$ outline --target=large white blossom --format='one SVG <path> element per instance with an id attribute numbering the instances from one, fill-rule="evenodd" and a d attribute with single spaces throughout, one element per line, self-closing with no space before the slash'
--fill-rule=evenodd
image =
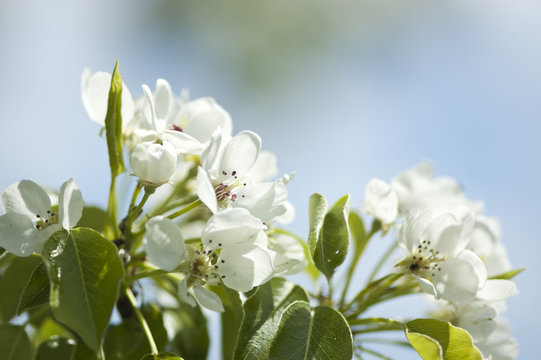
<path id="1" fill-rule="evenodd" d="M 213 136 L 208 147 L 202 152 L 201 161 L 196 180 L 198 196 L 207 207 L 215 214 L 230 207 L 238 207 L 248 209 L 250 213 L 268 224 L 287 211 L 287 192 L 286 185 L 292 177 L 287 175 L 272 182 L 261 182 L 262 176 L 254 169 L 259 169 L 263 172 L 266 167 L 258 163 L 261 144 L 261 140 L 258 135 L 250 131 L 243 131 L 232 138 L 224 136 L 218 130 Z M 269 162 L 273 159 L 264 159 Z"/>
<path id="2" fill-rule="evenodd" d="M 44 189 L 34 182 L 29 180 L 22 180 L 11 185 L 2 192 L 0 200 L 4 213 L 0 218 L 0 245 L 8 251 L 18 256 L 29 256 L 34 252 L 39 253 L 47 239 L 54 233 L 63 228 L 68 230 L 76 225 L 81 218 L 84 205 L 81 193 L 72 178 L 61 185 L 58 201 L 58 211 L 51 206 L 51 199 Z"/>

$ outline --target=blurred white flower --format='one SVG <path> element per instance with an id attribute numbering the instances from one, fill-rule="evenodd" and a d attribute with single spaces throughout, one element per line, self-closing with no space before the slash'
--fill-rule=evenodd
<path id="1" fill-rule="evenodd" d="M 365 187 L 365 202 L 366 212 L 382 222 L 382 224 L 387 225 L 394 222 L 398 214 L 398 196 L 392 187 L 380 179 L 374 178 L 373 177 Z"/>
<path id="2" fill-rule="evenodd" d="M 34 252 L 39 253 L 47 239 L 54 233 L 63 228 L 68 230 L 77 224 L 81 217 L 84 206 L 81 193 L 72 178 L 61 185 L 58 201 L 58 213 L 51 206 L 51 200 L 46 191 L 33 181 L 23 180 L 11 185 L 1 193 L 0 198 L 4 213 L 0 218 L 0 245 L 10 252 L 18 256 L 29 256 Z"/>

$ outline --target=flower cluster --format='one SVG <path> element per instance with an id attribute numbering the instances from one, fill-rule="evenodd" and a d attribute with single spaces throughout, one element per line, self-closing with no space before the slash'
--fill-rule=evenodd
<path id="1" fill-rule="evenodd" d="M 486 358 L 513 359 L 518 355 L 518 345 L 510 336 L 509 329 L 497 315 L 505 308 L 505 300 L 518 293 L 515 283 L 505 278 L 511 267 L 506 251 L 500 240 L 499 220 L 483 215 L 483 204 L 469 200 L 456 180 L 448 177 L 433 177 L 430 164 L 424 163 L 399 174 L 388 184 L 379 179 L 371 179 L 365 190 L 365 209 L 385 226 L 390 227 L 394 224 L 399 225 L 398 244 L 406 254 L 395 266 L 395 271 L 413 276 L 417 280 L 421 290 L 439 300 L 441 318 L 449 321 L 467 330 L 471 335 L 476 345 Z M 496 340 L 503 337 L 505 341 Z"/>
<path id="2" fill-rule="evenodd" d="M 199 239 L 198 246 L 193 243 L 185 244 L 184 227 L 188 228 L 189 222 L 180 223 L 172 220 L 176 215 L 165 216 L 162 212 L 147 219 L 142 243 L 149 262 L 163 270 L 180 272 L 184 277 L 179 287 L 180 297 L 193 304 L 190 294 L 202 305 L 212 310 L 223 311 L 219 297 L 203 286 L 221 284 L 239 291 L 247 291 L 267 281 L 275 275 L 296 269 L 302 271 L 304 260 L 291 254 L 291 250 L 275 244 L 276 236 L 269 239 L 269 229 L 275 221 L 286 218 L 292 207 L 288 202 L 286 185 L 293 175 L 285 175 L 273 181 L 268 180 L 276 175 L 276 157 L 270 152 L 261 150 L 261 137 L 252 131 L 243 131 L 233 136 L 231 115 L 211 98 L 188 99 L 187 95 L 175 97 L 167 80 L 158 79 L 153 92 L 147 85 L 142 85 L 144 95 L 134 100 L 124 84 L 122 102 L 123 128 L 122 135 L 130 153 L 131 170 L 148 193 L 160 188 L 158 194 L 168 192 L 170 198 L 176 187 L 188 179 L 196 187 L 191 189 L 209 210 L 203 217 L 207 219 L 192 236 Z M 102 72 L 92 74 L 86 69 L 82 77 L 82 93 L 83 103 L 91 119 L 103 125 L 107 107 L 107 95 L 112 75 Z M 185 169 L 196 169 L 195 180 Z M 298 243 L 292 243 L 292 249 L 301 247 Z"/>

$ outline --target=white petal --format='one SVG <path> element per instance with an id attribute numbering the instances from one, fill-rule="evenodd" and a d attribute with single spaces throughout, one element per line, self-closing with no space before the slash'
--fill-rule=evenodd
<path id="1" fill-rule="evenodd" d="M 220 312 L 225 312 L 223 305 L 219 296 L 210 290 L 207 289 L 200 286 L 195 286 L 193 289 L 194 295 L 198 303 L 208 309 L 213 311 Z"/>
<path id="2" fill-rule="evenodd" d="M 443 214 L 431 220 L 427 227 L 423 233 L 423 239 L 430 242 L 434 250 L 438 250 L 441 255 L 452 255 L 456 254 L 464 248 L 466 244 L 462 237 L 463 225 L 453 214 Z"/>
<path id="3" fill-rule="evenodd" d="M 277 161 L 276 155 L 269 151 L 261 151 L 255 163 L 250 170 L 246 175 L 246 177 L 251 179 L 253 182 L 257 183 L 267 181 L 274 177 L 278 174 Z"/>
<path id="4" fill-rule="evenodd" d="M 38 231 L 28 216 L 16 213 L 6 213 L 0 217 L 0 246 L 4 248 L 8 251 L 18 256 L 22 257 L 31 255 L 34 252 L 40 252 L 42 244 L 38 244 Z"/>
<path id="5" fill-rule="evenodd" d="M 22 180 L 7 187 L 0 196 L 0 200 L 5 212 L 13 212 L 26 215 L 35 220 L 36 215 L 46 216 L 51 206 L 51 201 L 44 189 L 34 182 L 29 180 Z"/>
<path id="6" fill-rule="evenodd" d="M 497 310 L 492 306 L 486 302 L 474 301 L 458 311 L 459 318 L 456 325 L 467 330 L 470 334 L 475 342 L 477 342 L 485 339 L 496 329 L 496 323 L 493 319 L 498 315 Z"/>
<path id="7" fill-rule="evenodd" d="M 157 118 L 166 119 L 168 115 L 171 104 L 172 106 L 173 98 L 171 88 L 167 80 L 163 79 L 157 79 L 154 94 L 155 110 Z"/>
<path id="8" fill-rule="evenodd" d="M 149 220 L 145 226 L 146 232 L 143 238 L 143 244 L 148 258 L 151 263 L 167 271 L 173 271 L 183 258 L 186 252 L 184 241 L 181 230 L 176 223 L 162 216 L 158 216 Z"/>
<path id="9" fill-rule="evenodd" d="M 288 201 L 287 200 L 284 204 L 286 209 L 285 213 L 275 218 L 274 221 L 275 221 L 281 224 L 288 224 L 292 222 L 295 218 L 296 213 L 295 209 L 292 203 Z"/>
<path id="10" fill-rule="evenodd" d="M 150 119 L 151 119 L 150 123 L 152 124 L 152 128 L 159 133 L 161 133 L 164 129 L 165 131 L 164 125 L 166 125 L 162 122 L 159 122 L 157 118 L 154 101 L 151 90 L 150 89 L 147 84 L 143 84 L 142 87 L 147 103 L 145 103 L 149 106 L 150 114 Z"/>
<path id="11" fill-rule="evenodd" d="M 238 291 L 249 291 L 255 286 L 261 285 L 272 277 L 274 273 L 274 269 L 272 263 L 272 259 L 268 251 L 260 247 L 247 244 L 239 245 L 225 248 L 221 251 L 218 263 L 224 259 L 224 263 L 219 265 L 218 273 L 223 276 L 222 281 L 228 287 Z"/>
<path id="12" fill-rule="evenodd" d="M 233 170 L 242 175 L 246 174 L 251 168 L 257 160 L 261 146 L 261 139 L 258 135 L 250 131 L 243 131 L 236 135 L 226 146 L 223 152 L 220 164 L 220 171 L 224 171 L 229 175 Z"/>
<path id="13" fill-rule="evenodd" d="M 419 277 L 415 275 L 413 275 L 417 280 L 419 285 L 422 292 L 432 295 L 436 300 L 440 298 L 439 297 L 435 287 L 433 283 L 428 280 L 424 278 Z"/>
<path id="14" fill-rule="evenodd" d="M 195 307 L 196 303 L 193 297 L 188 293 L 187 284 L 187 278 L 184 278 L 183 280 L 179 282 L 178 287 L 178 294 L 180 299 L 188 304 L 193 307 Z"/>
<path id="15" fill-rule="evenodd" d="M 221 150 L 223 137 L 222 135 L 222 131 L 219 127 L 213 134 L 210 141 L 209 145 L 202 151 L 201 156 L 201 164 L 204 169 L 209 172 L 215 171 L 216 172 L 218 171 L 220 150 Z"/>
<path id="16" fill-rule="evenodd" d="M 499 279 L 492 279 L 487 281 L 484 287 L 478 292 L 477 297 L 480 299 L 490 301 L 501 301 L 505 300 L 510 297 L 518 294 L 518 290 L 516 285 L 513 281 L 509 280 Z"/>
<path id="17" fill-rule="evenodd" d="M 254 216 L 260 219 L 265 223 L 269 223 L 279 216 L 285 213 L 287 209 L 286 204 L 288 192 L 286 188 L 280 180 L 277 181 L 254 184 L 249 184 L 239 195 L 234 203 L 233 206 L 245 208 Z"/>
<path id="18" fill-rule="evenodd" d="M 202 168 L 198 166 L 198 170 L 196 178 L 196 191 L 199 198 L 210 210 L 214 214 L 218 212 L 218 206 L 215 191 L 209 176 L 207 172 Z"/>
<path id="19" fill-rule="evenodd" d="M 432 217 L 432 215 L 430 211 L 419 209 L 412 209 L 407 212 L 406 217 L 406 222 L 402 225 L 399 233 L 398 242 L 402 247 L 411 252 L 415 250 L 420 240 L 421 240 L 424 229 L 426 228 Z"/>
<path id="20" fill-rule="evenodd" d="M 144 182 L 156 185 L 160 185 L 168 181 L 176 170 L 177 162 L 177 153 L 174 147 L 168 141 L 163 141 L 163 144 L 145 142 L 137 144 L 130 156 L 130 163 L 134 174 Z"/>
<path id="21" fill-rule="evenodd" d="M 82 215 L 84 204 L 81 192 L 72 178 L 70 179 L 63 184 L 62 184 L 59 195 L 59 216 L 62 227 L 66 229 L 76 226 Z"/>
<path id="22" fill-rule="evenodd" d="M 200 98 L 189 102 L 181 108 L 181 121 L 185 121 L 187 123 L 185 124 L 180 123 L 184 131 L 203 143 L 209 141 L 212 135 L 219 127 L 225 135 L 230 136 L 232 131 L 232 121 L 230 115 L 221 106 L 216 103 L 214 99 L 208 97 L 206 98 Z"/>
<path id="23" fill-rule="evenodd" d="M 369 182 L 365 188 L 365 201 L 366 211 L 378 219 L 384 224 L 390 224 L 394 222 L 398 214 L 398 196 L 392 187 L 380 179 L 374 178 L 369 181 Z"/>
<path id="24" fill-rule="evenodd" d="M 162 139 L 166 140 L 173 144 L 178 153 L 200 155 L 203 149 L 203 145 L 196 139 L 186 133 L 175 130 L 166 130 L 162 135 Z"/>
<path id="25" fill-rule="evenodd" d="M 230 208 L 211 217 L 207 222 L 207 224 L 202 234 L 202 242 L 211 248 L 217 248 L 221 243 L 221 247 L 225 247 L 246 242 L 253 243 L 255 236 L 262 230 L 266 229 L 266 226 L 257 218 L 249 214 L 247 210 L 240 208 Z"/>
<path id="26" fill-rule="evenodd" d="M 435 271 L 435 275 L 433 281 L 439 296 L 444 299 L 452 302 L 461 303 L 469 301 L 476 295 L 479 288 L 479 284 L 486 280 L 486 272 L 484 273 L 485 277 L 483 280 L 483 274 L 479 274 L 478 264 L 481 263 L 480 259 L 474 260 L 470 254 L 466 254 L 463 258 L 455 257 L 449 258 L 440 264 L 441 271 Z"/>
<path id="27" fill-rule="evenodd" d="M 273 257 L 273 265 L 275 269 L 275 275 L 291 275 L 302 271 L 307 266 L 307 262 L 302 245 L 295 239 L 289 236 L 283 235 L 278 235 L 273 238 L 269 239 L 269 248 L 274 251 Z"/>

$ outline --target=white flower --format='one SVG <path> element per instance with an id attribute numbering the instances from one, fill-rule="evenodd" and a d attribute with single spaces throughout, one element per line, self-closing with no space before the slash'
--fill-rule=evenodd
<path id="1" fill-rule="evenodd" d="M 169 181 L 175 171 L 177 163 L 177 153 L 174 147 L 165 140 L 161 143 L 144 142 L 137 144 L 131 154 L 130 159 L 131 167 L 135 175 L 141 180 L 144 185 L 159 186 Z"/>
<path id="2" fill-rule="evenodd" d="M 290 275 L 298 273 L 304 270 L 308 264 L 305 256 L 304 249 L 298 241 L 292 237 L 286 235 L 278 234 L 269 238 L 269 248 L 273 253 L 273 265 L 275 269 L 275 275 Z"/>
<path id="3" fill-rule="evenodd" d="M 489 337 L 486 340 L 475 343 L 475 344 L 481 351 L 485 360 L 512 360 L 517 358 L 519 353 L 519 346 L 515 339 L 511 337 L 511 331 L 508 325 L 501 319 L 496 319 L 496 327 Z"/>
<path id="4" fill-rule="evenodd" d="M 386 225 L 394 222 L 398 214 L 398 196 L 392 187 L 380 179 L 374 178 L 369 181 L 369 182 L 365 188 L 365 200 L 366 212 L 381 221 L 382 224 Z"/>
<path id="5" fill-rule="evenodd" d="M 63 228 L 68 230 L 77 224 L 82 215 L 84 205 L 81 193 L 72 178 L 61 185 L 58 203 L 58 213 L 51 206 L 51 200 L 46 191 L 34 182 L 29 180 L 23 180 L 13 184 L 4 190 L 0 196 L 0 201 L 5 213 L 0 217 L 0 245 L 10 252 L 18 256 L 29 256 L 34 252 L 39 253 L 43 245 L 52 234 Z"/>
<path id="6" fill-rule="evenodd" d="M 471 213 L 466 213 L 460 219 L 451 214 L 444 214 L 434 217 L 430 211 L 413 209 L 407 213 L 406 221 L 400 229 L 398 241 L 400 246 L 408 251 L 408 255 L 396 265 L 397 271 L 413 275 L 418 281 L 422 291 L 434 295 L 436 299 L 441 298 L 450 301 L 465 301 L 473 298 L 486 282 L 486 269 L 480 259 L 470 250 L 465 249 L 471 234 L 473 219 Z"/>
<path id="7" fill-rule="evenodd" d="M 178 225 L 174 222 L 162 216 L 157 216 L 150 219 L 145 225 L 146 231 L 143 240 L 143 245 L 147 255 L 148 260 L 153 264 L 167 271 L 173 271 L 186 255 L 186 249 L 182 233 Z"/>
<path id="8" fill-rule="evenodd" d="M 87 113 L 92 120 L 103 126 L 107 112 L 109 91 L 111 83 L 111 74 L 106 72 L 97 72 L 92 75 L 88 68 L 84 68 L 81 78 L 81 96 L 83 104 Z M 121 98 L 122 106 L 121 112 L 123 124 L 127 124 L 132 120 L 134 113 L 134 105 L 132 96 L 127 86 L 123 82 L 122 94 Z"/>
<path id="9" fill-rule="evenodd" d="M 258 135 L 250 131 L 244 131 L 231 138 L 226 138 L 218 131 L 213 136 L 208 147 L 202 152 L 201 161 L 196 180 L 197 193 L 202 202 L 215 214 L 229 207 L 241 207 L 249 210 L 251 214 L 268 223 L 286 212 L 287 192 L 286 185 L 290 178 L 286 176 L 273 182 L 258 182 L 262 177 L 256 172 L 261 144 L 261 140 Z"/>
<path id="10" fill-rule="evenodd" d="M 487 271 L 489 277 L 501 274 L 511 270 L 511 265 L 507 256 L 506 250 L 500 241 L 500 235 L 501 233 L 499 221 L 494 218 L 489 218 L 482 215 L 476 215 L 475 223 L 470 242 L 467 247 L 479 256 L 485 264 Z"/>

